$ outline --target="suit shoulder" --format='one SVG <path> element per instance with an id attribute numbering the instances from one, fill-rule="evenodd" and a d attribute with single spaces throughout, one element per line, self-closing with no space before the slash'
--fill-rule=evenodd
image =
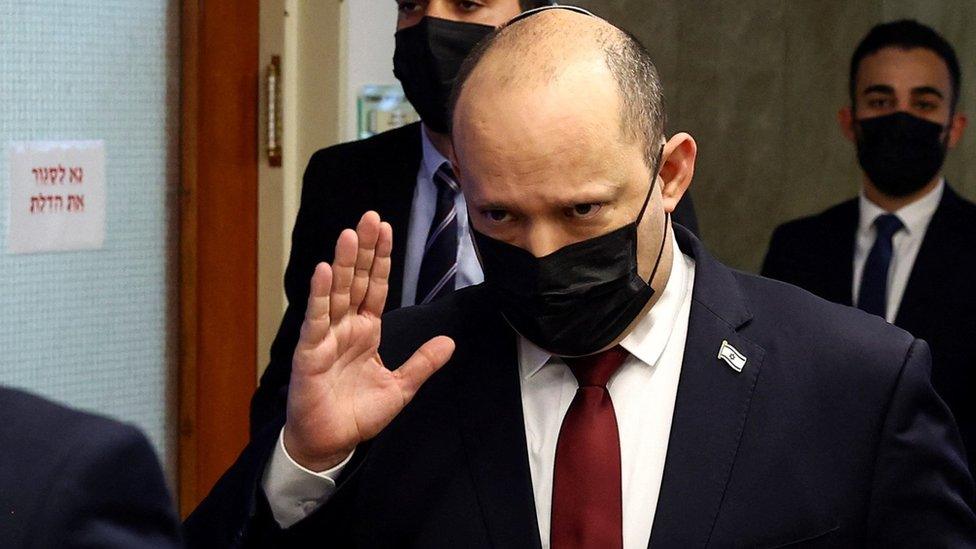
<path id="1" fill-rule="evenodd" d="M 44 398 L 15 389 L 1 388 L 0 393 L 0 440 L 17 445 L 23 451 L 16 453 L 26 459 L 33 455 L 58 455 L 72 448 L 72 443 L 81 444 L 103 445 L 110 441 L 126 444 L 134 442 L 148 444 L 140 431 L 134 427 L 102 416 L 69 408 Z"/>
<path id="2" fill-rule="evenodd" d="M 945 214 L 950 215 L 953 228 L 958 232 L 965 233 L 968 237 L 972 238 L 976 237 L 976 204 L 947 187 L 945 192 L 951 195 L 947 198 L 951 207 L 945 210 Z"/>
<path id="3" fill-rule="evenodd" d="M 338 144 L 318 150 L 312 156 L 309 162 L 309 167 L 327 165 L 337 165 L 345 167 L 346 169 L 376 165 L 378 160 L 388 155 L 408 147 L 420 147 L 420 141 L 419 135 L 420 129 L 419 122 L 374 135 L 368 138 Z"/>
<path id="4" fill-rule="evenodd" d="M 418 346 L 433 337 L 443 335 L 454 338 L 463 337 L 467 331 L 474 330 L 490 315 L 497 314 L 491 307 L 484 284 L 480 284 L 455 291 L 432 303 L 400 308 L 383 315 L 383 341 L 381 345 L 381 354 L 385 351 L 397 357 L 407 358 Z"/>
<path id="5" fill-rule="evenodd" d="M 450 329 L 452 325 L 465 318 L 475 319 L 487 312 L 485 308 L 487 304 L 487 291 L 483 283 L 455 291 L 429 304 L 400 308 L 383 315 L 384 328 L 408 331 L 434 329 Z"/>
<path id="6" fill-rule="evenodd" d="M 753 316 L 750 332 L 761 346 L 782 349 L 802 350 L 807 360 L 826 367 L 838 376 L 861 375 L 873 377 L 885 372 L 892 376 L 897 376 L 915 339 L 912 335 L 877 316 L 868 314 L 858 309 L 830 302 L 791 284 L 736 271 L 736 277 L 750 304 Z"/>
<path id="7" fill-rule="evenodd" d="M 133 517 L 149 503 L 168 540 L 176 540 L 177 527 L 158 461 L 148 439 L 135 427 L 96 415 L 71 409 L 38 396 L 14 389 L 0 388 L 0 447 L 17 449 L 0 453 L 0 530 L 8 529 L 17 535 L 44 540 L 40 546 L 62 546 L 66 536 L 90 520 L 100 520 L 107 508 Z M 84 511 L 98 506 L 102 502 L 110 503 L 100 511 Z M 158 546 L 170 547 L 176 544 L 167 542 Z M 54 501 L 49 494 L 58 494 Z"/>
<path id="8" fill-rule="evenodd" d="M 795 219 L 779 225 L 774 232 L 774 239 L 777 237 L 785 239 L 796 238 L 803 238 L 823 232 L 835 226 L 840 221 L 858 215 L 857 199 L 850 199 L 816 214 Z"/>

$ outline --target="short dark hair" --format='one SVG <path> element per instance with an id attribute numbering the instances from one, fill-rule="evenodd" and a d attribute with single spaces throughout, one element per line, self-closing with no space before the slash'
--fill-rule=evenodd
<path id="1" fill-rule="evenodd" d="M 932 51 L 944 61 L 950 73 L 952 90 L 951 106 L 954 111 L 960 95 L 961 77 L 960 66 L 955 51 L 949 42 L 932 28 L 911 19 L 903 19 L 874 26 L 857 46 L 851 60 L 849 78 L 849 92 L 852 104 L 855 103 L 857 75 L 862 59 L 886 47 L 897 47 L 905 50 L 923 48 Z"/>
<path id="2" fill-rule="evenodd" d="M 536 8 L 555 4 L 554 3 L 553 0 L 519 0 L 519 3 L 522 10 L 525 11 Z"/>
<path id="3" fill-rule="evenodd" d="M 633 34 L 615 27 L 619 37 L 601 40 L 606 64 L 617 85 L 623 105 L 620 113 L 622 130 L 642 144 L 648 168 L 657 169 L 656 162 L 666 121 L 663 90 L 658 73 L 648 51 Z M 480 42 L 464 61 L 456 78 L 449 103 L 449 120 L 452 130 L 454 113 L 460 96 L 467 81 L 487 52 L 497 41 L 499 37 L 517 27 L 517 23 L 511 27 L 501 27 Z"/>

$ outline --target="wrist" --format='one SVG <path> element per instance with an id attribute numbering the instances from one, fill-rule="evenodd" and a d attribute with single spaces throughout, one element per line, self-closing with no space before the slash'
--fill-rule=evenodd
<path id="1" fill-rule="evenodd" d="M 282 440 L 285 452 L 296 464 L 315 473 L 321 473 L 334 468 L 347 459 L 355 448 L 320 451 L 308 451 L 297 436 L 295 437 L 286 423 L 283 433 Z"/>

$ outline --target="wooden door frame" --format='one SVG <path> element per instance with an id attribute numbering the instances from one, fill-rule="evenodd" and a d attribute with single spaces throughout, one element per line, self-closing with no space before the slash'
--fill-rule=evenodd
<path id="1" fill-rule="evenodd" d="M 255 387 L 257 304 L 257 187 L 258 146 L 257 131 L 259 76 L 258 67 L 258 0 L 188 0 L 181 3 L 181 151 L 179 317 L 179 504 L 184 517 L 199 503 L 248 441 L 248 403 Z"/>

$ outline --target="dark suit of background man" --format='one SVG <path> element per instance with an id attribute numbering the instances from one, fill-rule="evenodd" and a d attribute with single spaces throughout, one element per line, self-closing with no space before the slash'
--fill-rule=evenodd
<path id="1" fill-rule="evenodd" d="M 399 309 L 382 318 L 394 240 L 392 228 L 371 211 L 338 239 L 334 263 L 316 265 L 287 395 L 287 414 L 259 433 L 184 526 L 193 547 L 550 547 L 562 549 L 729 547 L 975 546 L 973 489 L 954 422 L 929 382 L 930 357 L 926 344 L 872 315 L 828 302 L 787 284 L 734 272 L 715 261 L 691 233 L 668 219 L 691 182 L 698 145 L 687 133 L 664 138 L 662 88 L 646 51 L 636 40 L 598 18 L 566 8 L 549 8 L 506 26 L 472 54 L 458 75 L 452 132 L 455 166 L 465 194 L 485 281 L 426 305 Z"/>
<path id="2" fill-rule="evenodd" d="M 863 172 L 861 196 L 842 203 L 822 213 L 782 225 L 774 232 L 762 272 L 766 276 L 793 283 L 829 300 L 858 307 L 882 317 L 929 343 L 933 356 L 933 383 L 955 416 L 968 451 L 970 468 L 976 474 L 976 326 L 976 206 L 958 195 L 940 174 L 944 157 L 961 139 L 967 120 L 956 108 L 960 89 L 960 67 L 952 47 L 932 29 L 913 21 L 899 21 L 875 26 L 854 52 L 850 72 L 851 105 L 839 111 L 840 125 L 847 138 L 855 144 Z"/>
<path id="3" fill-rule="evenodd" d="M 334 146 L 317 152 L 309 162 L 304 178 L 301 205 L 292 236 L 292 247 L 285 278 L 288 306 L 271 350 L 270 362 L 252 402 L 252 432 L 275 416 L 285 406 L 279 395 L 287 380 L 306 305 L 311 275 L 318 261 L 332 262 L 334 244 L 343 228 L 354 227 L 363 211 L 375 210 L 393 226 L 395 238 L 387 310 L 423 302 L 426 295 L 455 263 L 457 271 L 434 296 L 482 281 L 483 277 L 468 236 L 467 217 L 463 197 L 445 182 L 454 177 L 448 172 L 437 173 L 447 160 L 451 146 L 445 116 L 447 98 L 461 60 L 480 38 L 524 9 L 552 3 L 548 0 L 495 0 L 487 3 L 456 0 L 400 0 L 394 63 L 397 76 L 423 121 L 360 141 Z M 697 219 L 689 196 L 684 199 L 673 218 L 697 234 Z M 430 236 L 453 209 L 455 218 L 425 252 Z"/>
<path id="4" fill-rule="evenodd" d="M 0 547 L 7 549 L 34 548 L 102 548 L 139 549 L 180 547 L 179 524 L 155 453 L 143 435 L 135 428 L 96 416 L 71 410 L 17 390 L 0 388 Z"/>

